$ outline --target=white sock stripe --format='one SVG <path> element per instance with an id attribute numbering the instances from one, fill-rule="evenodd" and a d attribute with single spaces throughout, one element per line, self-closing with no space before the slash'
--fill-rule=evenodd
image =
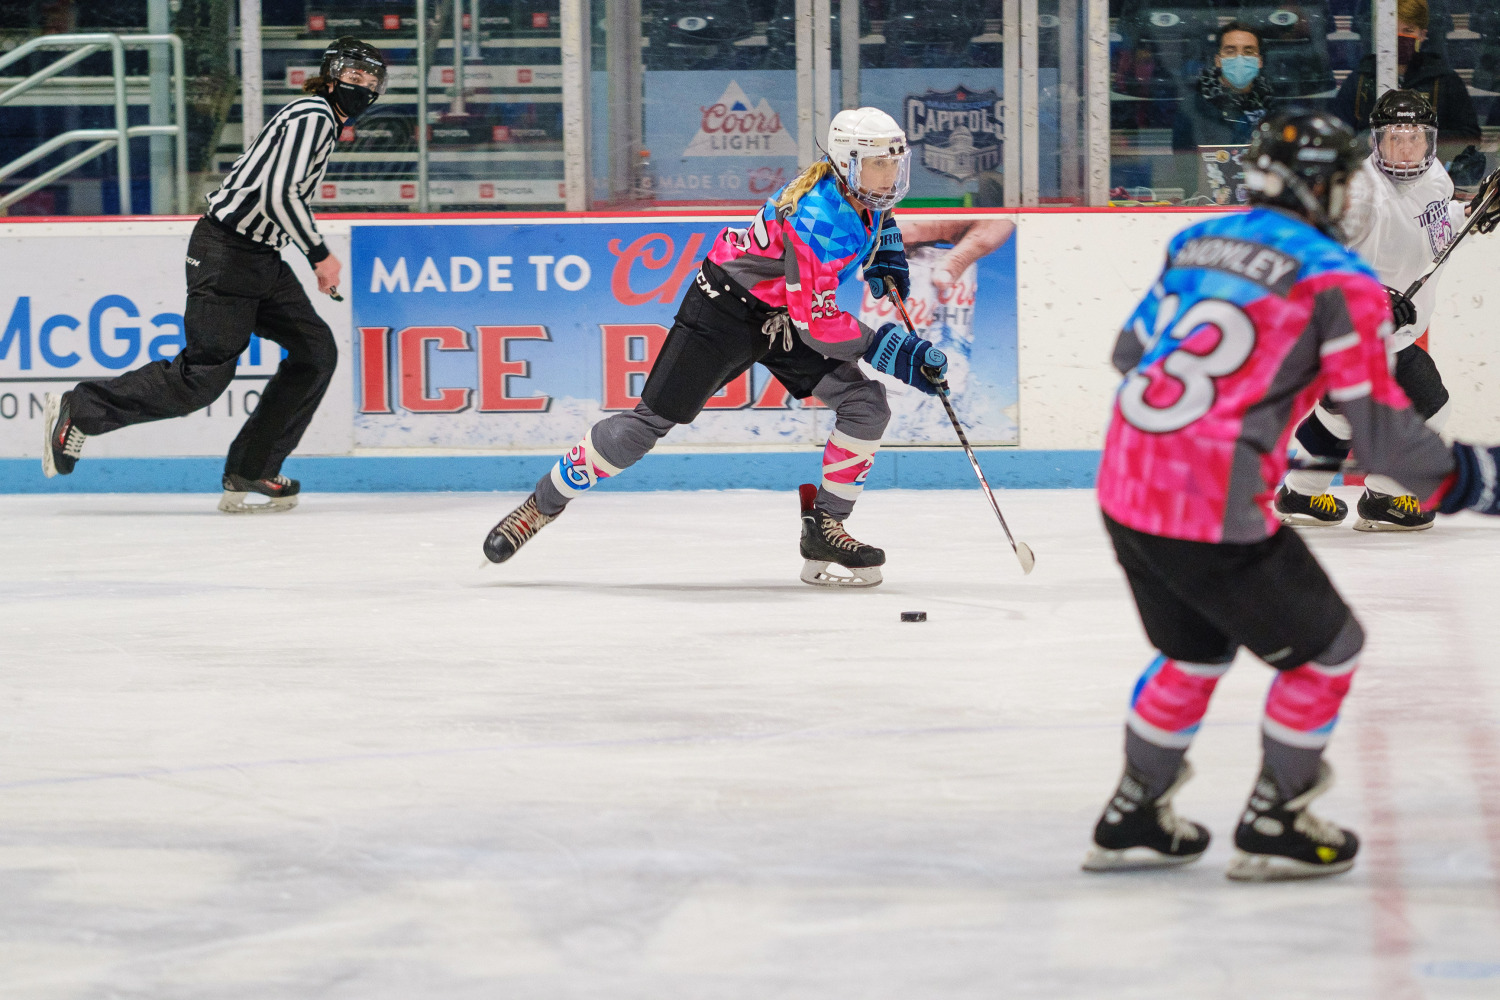
<path id="1" fill-rule="evenodd" d="M 603 459 L 594 443 L 592 435 L 593 430 L 592 426 L 584 437 L 583 442 L 587 450 L 588 459 L 596 469 L 602 472 L 607 476 L 612 477 L 620 474 L 624 470 L 614 466 Z M 591 479 L 594 478 L 591 469 Z"/>
<path id="2" fill-rule="evenodd" d="M 1332 733 L 1308 732 L 1294 729 L 1267 717 L 1262 716 L 1262 731 L 1272 739 L 1290 746 L 1305 749 L 1319 749 L 1325 747 L 1329 741 Z"/>
<path id="3" fill-rule="evenodd" d="M 1232 662 L 1217 664 L 1187 662 L 1189 661 L 1169 660 L 1173 665 L 1184 674 L 1197 677 L 1221 677 L 1232 667 Z"/>
<path id="4" fill-rule="evenodd" d="M 862 465 L 870 461 L 870 457 L 856 455 L 854 457 L 834 463 L 826 463 L 822 466 L 825 477 L 830 473 Z"/>
<path id="5" fill-rule="evenodd" d="M 825 477 L 821 484 L 823 489 L 841 498 L 851 500 L 857 500 L 863 491 L 863 484 L 842 483 L 831 481 Z"/>
<path id="6" fill-rule="evenodd" d="M 1360 654 L 1356 654 L 1347 660 L 1337 664 L 1325 664 L 1314 661 L 1309 661 L 1306 666 L 1323 674 L 1332 677 L 1343 676 L 1353 672 L 1358 667 Z"/>
<path id="7" fill-rule="evenodd" d="M 1127 717 L 1127 727 L 1140 738 L 1155 745 L 1171 749 L 1185 749 L 1191 745 L 1195 731 L 1179 732 L 1165 730 L 1146 721 L 1132 710 Z"/>
<path id="8" fill-rule="evenodd" d="M 831 433 L 828 440 L 836 446 L 853 453 L 868 458 L 872 457 L 880 447 L 881 441 L 855 438 L 835 428 Z"/>

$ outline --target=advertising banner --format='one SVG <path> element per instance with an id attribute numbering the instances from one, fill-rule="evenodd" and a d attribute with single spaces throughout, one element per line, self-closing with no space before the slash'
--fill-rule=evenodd
<path id="1" fill-rule="evenodd" d="M 191 223 L 171 223 L 149 234 L 30 236 L 23 230 L 0 241 L 0 272 L 7 275 L 0 300 L 0 457 L 40 457 L 45 393 L 63 393 L 79 380 L 112 377 L 152 361 L 171 359 L 184 345 L 185 255 Z M 281 358 L 278 346 L 253 337 L 229 391 L 211 406 L 187 417 L 133 426 L 88 440 L 86 457 L 204 455 L 224 454 Z M 346 453 L 350 445 L 347 371 L 339 374 L 299 450 L 311 454 Z M 299 256 L 292 264 L 347 355 L 348 312 L 317 293 L 310 267 Z M 346 240 L 329 240 L 335 253 L 347 255 Z"/>
<path id="2" fill-rule="evenodd" d="M 724 221 L 635 218 L 421 225 L 354 225 L 352 237 L 354 444 L 366 448 L 560 449 L 573 445 L 598 418 L 635 406 L 685 290 Z M 956 403 L 975 444 L 1017 444 L 1015 245 L 1009 221 L 950 219 L 910 222 L 914 321 L 951 356 Z M 694 424 L 674 430 L 667 443 L 708 446 L 820 445 L 832 427 L 832 415 L 813 400 L 798 403 L 759 365 L 723 389 Z M 952 445 L 954 436 L 939 402 L 909 387 L 887 380 L 894 417 L 886 444 Z M 839 304 L 874 325 L 893 320 L 888 304 L 869 299 L 865 282 L 854 280 L 840 288 Z M 957 274 L 947 274 L 948 247 L 964 239 L 990 252 Z"/>
<path id="3" fill-rule="evenodd" d="M 742 71 L 651 71 L 645 73 L 645 144 L 650 153 L 648 196 L 663 201 L 731 200 L 752 202 L 762 200 L 798 173 L 796 73 L 791 70 L 750 70 Z"/>

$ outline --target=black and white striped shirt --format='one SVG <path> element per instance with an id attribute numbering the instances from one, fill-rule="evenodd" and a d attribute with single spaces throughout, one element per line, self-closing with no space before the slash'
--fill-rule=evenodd
<path id="1" fill-rule="evenodd" d="M 327 100 L 320 95 L 293 100 L 271 119 L 237 161 L 220 187 L 208 196 L 208 216 L 254 240 L 278 249 L 292 242 L 315 264 L 329 255 L 307 203 L 325 174 L 329 156 L 336 144 L 339 125 Z"/>

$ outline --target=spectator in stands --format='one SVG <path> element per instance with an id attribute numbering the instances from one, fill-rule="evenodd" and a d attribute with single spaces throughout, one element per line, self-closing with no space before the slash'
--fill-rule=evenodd
<path id="1" fill-rule="evenodd" d="M 1200 146 L 1247 145 L 1254 128 L 1266 114 L 1274 99 L 1273 91 L 1262 73 L 1261 39 L 1254 29 L 1240 22 L 1230 22 L 1219 30 L 1213 64 L 1204 68 L 1193 91 L 1183 100 L 1173 124 L 1173 149 L 1193 152 Z"/>
<path id="2" fill-rule="evenodd" d="M 1226 24 L 1218 32 L 1213 63 L 1204 68 L 1191 92 L 1184 97 L 1173 123 L 1173 149 L 1176 154 L 1175 172 L 1185 192 L 1206 196 L 1221 204 L 1234 199 L 1232 175 L 1238 171 L 1231 167 L 1226 178 L 1228 185 L 1211 191 L 1200 188 L 1200 146 L 1247 146 L 1254 127 L 1265 117 L 1276 97 L 1261 70 L 1263 65 L 1260 35 L 1251 27 L 1238 21 Z"/>
<path id="3" fill-rule="evenodd" d="M 1437 51 L 1424 49 L 1429 21 L 1428 0 L 1397 0 L 1398 85 L 1402 89 L 1418 91 L 1427 97 L 1437 114 L 1439 155 L 1446 163 L 1466 145 L 1480 143 L 1481 133 L 1474 106 L 1464 82 Z M 1369 116 L 1378 98 L 1375 76 L 1375 57 L 1373 53 L 1364 56 L 1357 68 L 1344 82 L 1332 106 L 1333 112 L 1361 132 L 1368 128 Z"/>

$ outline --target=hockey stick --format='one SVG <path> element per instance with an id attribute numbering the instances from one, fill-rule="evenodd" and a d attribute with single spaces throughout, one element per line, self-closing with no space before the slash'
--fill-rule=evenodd
<path id="1" fill-rule="evenodd" d="M 934 378 L 934 372 L 924 367 L 922 372 L 939 390 L 937 394 L 949 418 L 966 455 L 991 506 L 1025 574 L 1031 574 L 1035 564 L 1035 557 L 1030 547 L 1024 542 L 1017 542 L 1010 531 L 991 488 L 969 443 L 949 399 L 949 388 L 945 379 Z M 916 335 L 914 325 L 896 289 L 893 279 L 888 276 L 884 278 L 887 291 L 887 298 L 894 303 L 909 333 Z"/>
<path id="2" fill-rule="evenodd" d="M 1444 263 L 1451 252 L 1468 233 L 1484 213 L 1485 208 L 1500 190 L 1500 187 L 1492 187 L 1480 201 L 1470 212 L 1467 221 L 1458 234 L 1435 258 L 1430 269 L 1416 280 L 1404 293 L 1404 298 L 1411 299 Z"/>

